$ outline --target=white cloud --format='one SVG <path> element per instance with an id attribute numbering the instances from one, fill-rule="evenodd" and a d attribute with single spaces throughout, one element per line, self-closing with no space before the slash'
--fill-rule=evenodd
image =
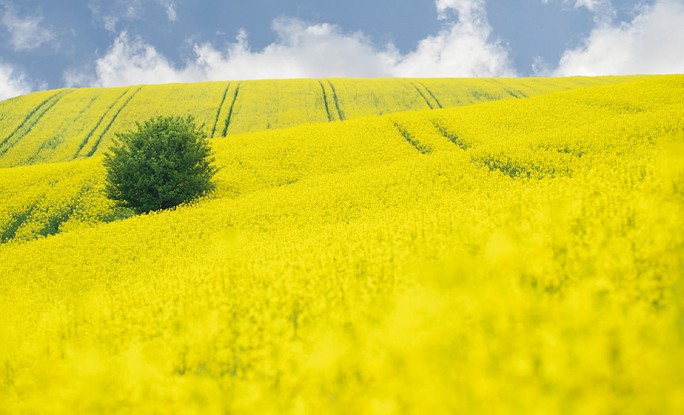
<path id="1" fill-rule="evenodd" d="M 105 29 L 111 32 L 115 32 L 116 30 L 116 26 L 119 20 L 119 18 L 115 16 L 111 15 L 109 15 L 103 17 L 103 25 Z"/>
<path id="2" fill-rule="evenodd" d="M 682 41 L 684 37 L 684 0 L 658 0 L 652 6 L 646 7 L 630 23 L 610 24 L 597 24 L 582 46 L 565 52 L 560 60 L 558 68 L 553 73 L 558 76 L 575 75 L 603 75 L 671 73 L 684 73 L 684 53 L 682 53 Z"/>
<path id="3" fill-rule="evenodd" d="M 63 75 L 64 85 L 67 88 L 73 88 L 96 85 L 97 81 L 96 77 L 86 69 L 73 69 L 73 68 L 65 71 Z"/>
<path id="4" fill-rule="evenodd" d="M 448 11 L 456 11 L 461 17 L 462 19 L 467 20 L 472 16 L 480 14 L 484 11 L 485 5 L 485 0 L 436 0 L 436 8 L 438 13 L 438 17 L 440 20 L 444 20 L 448 19 Z"/>
<path id="5" fill-rule="evenodd" d="M 515 74 L 507 49 L 500 41 L 491 39 L 491 28 L 487 21 L 485 0 L 437 0 L 437 9 L 440 19 L 446 20 L 448 10 L 456 12 L 458 16 L 458 20 L 449 24 L 436 35 L 427 38 L 420 41 L 416 50 L 403 57 L 392 73 L 399 76 L 414 76 L 418 77 L 429 76 L 443 77 L 454 76 L 477 77 L 508 76 L 514 76 Z"/>
<path id="6" fill-rule="evenodd" d="M 94 20 L 103 26 L 107 31 L 116 32 L 118 23 L 127 21 L 140 20 L 143 16 L 144 8 L 141 0 L 115 0 L 104 4 L 104 6 L 98 2 L 89 1 L 88 5 Z"/>
<path id="7" fill-rule="evenodd" d="M 594 15 L 594 22 L 598 25 L 604 26 L 610 24 L 613 20 L 615 18 L 616 12 L 612 4 L 611 0 L 556 0 L 566 4 L 572 4 L 575 9 L 585 8 Z M 550 0 L 541 0 L 542 4 L 546 5 L 549 4 Z"/>
<path id="8" fill-rule="evenodd" d="M 175 69 L 171 63 L 153 47 L 144 43 L 140 38 L 132 38 L 124 31 L 118 37 L 107 54 L 96 62 L 96 80 L 92 83 L 96 86 L 109 87 L 136 84 L 147 84 L 197 81 L 201 79 L 197 73 L 197 68 L 192 64 L 183 69 Z M 65 82 L 76 84 L 88 78 L 73 72 L 65 74 Z"/>
<path id="9" fill-rule="evenodd" d="M 584 7 L 593 12 L 600 12 L 614 9 L 610 0 L 575 0 L 574 3 L 576 8 Z"/>
<path id="10" fill-rule="evenodd" d="M 539 76 L 544 77 L 553 76 L 553 69 L 550 67 L 548 62 L 540 56 L 534 56 L 532 66 L 532 72 L 535 76 Z"/>
<path id="11" fill-rule="evenodd" d="M 108 52 L 96 62 L 96 79 L 92 84 L 100 86 L 114 86 L 147 83 L 189 82 L 206 80 L 321 77 L 448 76 L 506 76 L 514 74 L 507 49 L 499 42 L 491 39 L 491 29 L 487 21 L 484 0 L 436 0 L 436 7 L 444 26 L 440 32 L 421 41 L 413 52 L 403 55 L 391 44 L 381 48 L 376 48 L 363 33 L 347 33 L 337 26 L 329 24 L 308 24 L 296 19 L 281 18 L 274 21 L 272 27 L 277 37 L 276 41 L 260 50 L 251 50 L 245 31 L 240 32 L 235 41 L 220 50 L 210 44 L 194 44 L 194 56 L 181 67 L 176 67 L 152 46 L 125 33 L 120 34 Z M 76 73 L 65 74 L 65 80 L 83 81 L 84 77 Z M 451 17 L 449 11 L 457 16 Z"/>
<path id="12" fill-rule="evenodd" d="M 0 63 L 0 101 L 31 92 L 31 87 L 25 79 L 24 75 L 18 72 L 11 66 L 7 64 Z"/>
<path id="13" fill-rule="evenodd" d="M 594 14 L 594 20 L 597 25 L 604 26 L 609 25 L 615 17 L 616 12 L 612 4 L 611 0 L 575 0 L 575 8 L 579 8 L 584 7 Z"/>
<path id="14" fill-rule="evenodd" d="M 10 34 L 10 43 L 14 50 L 22 51 L 35 49 L 54 40 L 56 35 L 44 25 L 42 16 L 38 16 L 20 17 L 12 8 L 8 8 L 3 15 L 0 21 Z"/>
<path id="15" fill-rule="evenodd" d="M 177 7 L 176 9 L 177 0 L 110 0 L 107 2 L 95 1 L 91 0 L 88 4 L 89 8 L 94 20 L 108 31 L 113 32 L 117 32 L 117 27 L 128 22 L 144 19 L 145 15 L 150 10 L 146 10 L 149 5 L 156 4 L 161 6 L 164 10 L 169 21 L 174 22 L 178 21 Z"/>
<path id="16" fill-rule="evenodd" d="M 158 0 L 159 2 L 164 8 L 166 12 L 168 19 L 172 22 L 176 22 L 178 19 L 175 2 L 175 0 Z"/>
<path id="17" fill-rule="evenodd" d="M 198 59 L 192 65 L 204 72 L 206 79 L 249 79 L 272 78 L 367 76 L 390 76 L 398 55 L 394 48 L 389 47 L 384 50 L 376 50 L 365 36 L 359 33 L 345 34 L 335 25 L 325 24 L 307 25 L 296 19 L 276 19 L 272 26 L 279 39 L 258 52 L 250 50 L 245 32 L 241 32 L 237 39 L 225 51 L 221 51 L 208 44 L 196 46 L 195 51 Z"/>

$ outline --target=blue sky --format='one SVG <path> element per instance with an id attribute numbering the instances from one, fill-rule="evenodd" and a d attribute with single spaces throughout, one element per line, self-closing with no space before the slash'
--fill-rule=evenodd
<path id="1" fill-rule="evenodd" d="M 144 83 L 187 82 L 209 80 L 307 77 L 450 76 L 549 76 L 684 72 L 684 0 L 301 0 L 204 0 L 0 0 L 0 99 L 40 89 L 91 86 L 113 86 Z"/>

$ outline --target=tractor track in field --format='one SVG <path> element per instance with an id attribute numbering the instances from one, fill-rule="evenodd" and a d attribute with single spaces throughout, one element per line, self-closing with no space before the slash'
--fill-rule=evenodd
<path id="1" fill-rule="evenodd" d="M 457 146 L 463 150 L 467 150 L 471 146 L 466 143 L 456 134 L 449 131 L 441 124 L 437 121 L 432 120 L 433 125 L 439 133 L 441 135 Z"/>
<path id="2" fill-rule="evenodd" d="M 327 114 L 328 122 L 332 122 L 333 121 L 333 117 L 330 111 L 328 101 L 327 94 L 325 90 L 325 88 L 321 80 L 318 81 L 322 91 L 323 98 L 326 114 Z"/>
<path id="3" fill-rule="evenodd" d="M 98 138 L 95 143 L 92 149 L 88 152 L 87 157 L 91 157 L 96 152 L 104 137 L 111 127 L 116 120 L 118 116 L 122 111 L 128 104 L 144 87 L 138 87 L 124 102 L 115 113 L 112 118 Z"/>
<path id="4" fill-rule="evenodd" d="M 336 91 L 335 87 L 331 81 L 328 81 L 328 85 L 329 84 L 333 94 L 333 98 L 338 115 L 340 120 L 343 121 L 346 119 L 344 115 L 344 113 L 341 109 Z"/>
<path id="5" fill-rule="evenodd" d="M 0 143 L 0 148 L 6 146 L 0 150 L 0 156 L 4 155 L 11 148 L 15 145 L 31 131 L 35 124 L 39 122 L 44 115 L 52 108 L 66 95 L 73 91 L 61 91 L 52 95 L 37 106 L 27 115 L 17 128 L 4 139 Z"/>
<path id="6" fill-rule="evenodd" d="M 220 114 L 223 108 L 227 95 L 231 83 L 229 81 L 224 91 L 222 99 L 216 113 L 215 121 L 212 129 L 211 136 L 212 137 L 214 137 L 218 123 Z"/>
<path id="7" fill-rule="evenodd" d="M 18 230 L 29 218 L 35 209 L 36 207 L 36 202 L 33 202 L 33 204 L 24 209 L 24 210 L 13 215 L 12 220 L 8 224 L 5 229 L 0 232 L 0 244 L 6 243 L 15 237 Z"/>
<path id="8" fill-rule="evenodd" d="M 413 137 L 413 135 L 404 127 L 397 122 L 393 122 L 394 126 L 407 143 L 408 143 L 418 151 L 422 154 L 428 154 L 432 152 L 432 148 L 429 146 L 422 143 Z"/>
<path id="9" fill-rule="evenodd" d="M 43 101 L 28 113 L 24 119 L 11 133 L 0 142 L 0 148 L 13 137 L 31 118 L 38 111 L 52 99 L 58 94 L 54 94 L 49 97 Z"/>
<path id="10" fill-rule="evenodd" d="M 84 139 L 80 144 L 74 156 L 74 160 L 86 145 L 92 136 L 99 127 L 106 117 L 110 112 L 117 104 L 130 90 L 130 88 L 124 91 L 121 95 L 119 95 L 103 114 L 97 122 L 95 126 L 91 129 Z"/>
<path id="11" fill-rule="evenodd" d="M 222 137 L 226 137 L 231 122 L 235 104 L 237 100 L 241 84 L 242 83 L 238 83 L 229 109 L 229 112 L 226 119 L 223 130 L 222 135 Z"/>
<path id="12" fill-rule="evenodd" d="M 54 149 L 63 142 L 63 138 L 65 133 L 68 129 L 68 124 L 59 129 L 52 138 L 43 142 L 39 147 L 32 155 L 32 156 L 26 159 L 28 164 L 33 164 L 37 161 L 39 156 L 46 148 L 50 148 Z M 74 120 L 80 120 L 84 113 L 86 113 L 91 107 L 98 97 L 92 96 L 86 106 L 82 108 L 76 117 L 74 117 Z"/>
<path id="13" fill-rule="evenodd" d="M 415 89 L 425 102 L 429 108 L 430 109 L 434 109 L 433 105 L 430 102 L 422 91 L 412 82 L 409 84 L 415 88 Z"/>
<path id="14" fill-rule="evenodd" d="M 425 90 L 432 98 L 440 109 L 444 107 L 442 105 L 440 102 L 430 89 L 425 86 L 425 84 L 421 82 L 418 82 L 418 84 L 422 86 Z"/>
<path id="15" fill-rule="evenodd" d="M 528 96 L 525 94 L 521 91 L 515 91 L 509 86 L 508 86 L 501 82 L 495 79 L 494 79 L 490 81 L 495 84 L 505 91 L 507 94 L 514 98 L 520 99 L 521 98 L 525 98 Z"/>

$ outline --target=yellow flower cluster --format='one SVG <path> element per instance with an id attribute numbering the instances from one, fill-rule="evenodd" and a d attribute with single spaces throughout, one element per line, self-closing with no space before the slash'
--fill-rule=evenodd
<path id="1" fill-rule="evenodd" d="M 109 146 L 116 133 L 130 129 L 138 122 L 157 115 L 193 115 L 211 137 L 223 137 L 241 133 L 283 128 L 305 123 L 335 121 L 409 110 L 448 107 L 513 97 L 521 97 L 591 85 L 624 82 L 634 77 L 606 77 L 602 78 L 571 78 L 550 82 L 544 79 L 510 80 L 503 81 L 446 79 L 440 80 L 422 80 L 400 79 L 373 80 L 353 79 L 217 82 L 190 84 L 150 85 L 108 89 L 83 89 L 42 92 L 0 102 L 0 168 L 39 163 L 68 161 L 102 154 Z"/>
<path id="2" fill-rule="evenodd" d="M 418 414 L 487 413 L 684 413 L 684 232 L 684 105 L 684 76 L 638 78 L 527 98 L 362 118 L 344 122 L 305 124 L 286 129 L 236 135 L 213 142 L 220 171 L 214 195 L 171 211 L 69 230 L 48 238 L 0 245 L 0 406 L 6 413 L 92 413 L 303 414 L 307 413 Z M 23 210 L 77 205 L 84 223 L 103 221 L 115 211 L 101 196 L 103 172 L 97 159 L 0 170 L 1 221 Z M 332 80 L 344 117 L 362 117 L 348 102 L 354 89 L 383 89 L 388 81 Z M 402 84 L 433 105 L 456 105 L 444 79 Z M 232 97 L 247 95 L 248 82 L 217 89 L 220 119 L 230 111 Z M 324 91 L 333 122 L 340 119 L 328 81 L 301 81 L 301 85 Z M 477 81 L 507 88 L 540 87 L 534 80 Z M 546 79 L 563 87 L 592 81 Z M 234 117 L 249 106 L 235 103 Z M 30 235 L 28 223 L 15 234 Z M 130 102 L 145 98 L 146 86 Z"/>
<path id="3" fill-rule="evenodd" d="M 0 206 L 0 243 L 25 241 L 54 234 L 71 229 L 96 224 L 115 219 L 123 213 L 120 209 L 116 209 L 111 201 L 103 195 L 103 182 L 104 169 L 100 160 L 92 159 L 80 162 L 52 164 L 42 164 L 5 169 L 0 169 L 0 198 L 3 202 Z"/>

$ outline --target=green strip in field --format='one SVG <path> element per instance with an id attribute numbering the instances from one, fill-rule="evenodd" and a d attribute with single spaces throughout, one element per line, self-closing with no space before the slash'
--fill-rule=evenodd
<path id="1" fill-rule="evenodd" d="M 223 127 L 222 137 L 226 137 L 232 118 L 235 105 L 236 101 L 237 101 L 241 83 L 238 83 L 233 97 L 227 117 L 225 121 L 224 128 Z"/>
<path id="2" fill-rule="evenodd" d="M 116 98 L 113 103 L 112 103 L 98 120 L 94 127 L 87 134 L 80 144 L 73 158 L 79 157 L 78 156 L 82 150 L 107 116 L 113 109 L 116 105 L 131 89 L 127 89 Z"/>
<path id="3" fill-rule="evenodd" d="M 42 229 L 37 232 L 37 235 L 44 236 L 49 236 L 54 235 L 60 232 L 60 227 L 63 223 L 67 222 L 74 212 L 78 204 L 81 193 L 80 193 L 63 209 L 58 209 L 56 212 L 52 211 L 50 216 L 49 216 Z"/>
<path id="4" fill-rule="evenodd" d="M 52 99 L 56 94 L 51 96 L 42 102 L 27 114 L 23 121 L 6 137 L 0 143 L 0 148 L 7 142 L 27 123 L 28 123 L 31 118 L 38 111 Z"/>
<path id="5" fill-rule="evenodd" d="M 434 101 L 437 107 L 439 108 L 443 108 L 442 104 L 440 102 L 430 89 L 427 88 L 423 82 L 417 82 L 427 93 Z"/>
<path id="6" fill-rule="evenodd" d="M 526 94 L 519 89 L 518 90 L 514 89 L 514 85 L 508 86 L 507 84 L 496 79 L 492 79 L 491 82 L 499 86 L 510 96 L 514 98 L 525 98 Z"/>
<path id="7" fill-rule="evenodd" d="M 325 90 L 324 84 L 320 81 L 319 80 L 319 84 L 320 86 L 322 91 L 322 95 L 326 113 L 329 122 L 333 121 L 334 119 L 330 111 L 329 105 L 328 102 L 327 94 Z"/>
<path id="8" fill-rule="evenodd" d="M 218 123 L 219 118 L 226 99 L 230 86 L 230 82 L 228 82 L 225 89 L 220 103 L 217 109 L 214 123 L 210 137 L 214 137 Z"/>
<path id="9" fill-rule="evenodd" d="M 428 99 L 424 93 L 418 88 L 415 83 L 411 82 L 410 84 L 412 85 L 421 97 L 425 102 L 430 109 L 432 109 L 434 108 L 432 104 Z"/>
<path id="10" fill-rule="evenodd" d="M 335 88 L 332 82 L 328 80 L 328 84 L 329 84 L 333 94 L 333 98 L 338 115 L 340 120 L 343 121 L 345 120 L 344 112 L 341 110 L 337 93 Z"/>
<path id="11" fill-rule="evenodd" d="M 65 138 L 67 137 L 67 130 L 71 127 L 72 123 L 64 123 L 64 125 L 52 135 L 52 137 L 42 142 L 36 149 L 31 156 L 26 159 L 26 164 L 32 164 L 39 161 L 41 155 L 44 151 L 49 153 L 65 142 Z M 79 122 L 82 118 L 91 108 L 93 104 L 97 99 L 98 95 L 91 95 L 86 104 L 73 119 L 75 122 Z M 72 159 L 76 157 L 75 155 Z"/>
<path id="12" fill-rule="evenodd" d="M 443 125 L 436 121 L 432 121 L 433 125 L 442 136 L 446 138 L 455 145 L 459 147 L 463 150 L 467 150 L 470 146 L 461 139 L 458 135 L 447 130 Z"/>
<path id="13" fill-rule="evenodd" d="M 422 154 L 428 154 L 432 152 L 432 148 L 430 146 L 423 144 L 419 141 L 404 127 L 395 121 L 393 124 L 400 134 L 405 140 L 407 142 L 412 146 L 419 152 Z"/>
<path id="14" fill-rule="evenodd" d="M 0 156 L 3 155 L 13 146 L 29 133 L 35 124 L 39 122 L 42 117 L 53 107 L 58 103 L 61 98 L 73 91 L 61 91 L 51 96 L 36 107 L 29 113 L 18 127 L 0 143 L 0 147 L 5 146 L 4 148 L 0 149 Z"/>
<path id="15" fill-rule="evenodd" d="M 98 138 L 94 144 L 93 148 L 88 152 L 87 157 L 91 157 L 97 151 L 100 144 L 102 140 L 113 124 L 121 112 L 128 104 L 142 89 L 142 87 L 138 87 L 125 101 L 119 108 L 113 116 L 112 118 Z"/>
<path id="16" fill-rule="evenodd" d="M 21 225 L 25 223 L 30 216 L 35 208 L 35 204 L 25 209 L 25 210 L 14 215 L 12 219 L 5 229 L 0 233 L 0 243 L 5 243 L 9 241 L 14 238 Z"/>

